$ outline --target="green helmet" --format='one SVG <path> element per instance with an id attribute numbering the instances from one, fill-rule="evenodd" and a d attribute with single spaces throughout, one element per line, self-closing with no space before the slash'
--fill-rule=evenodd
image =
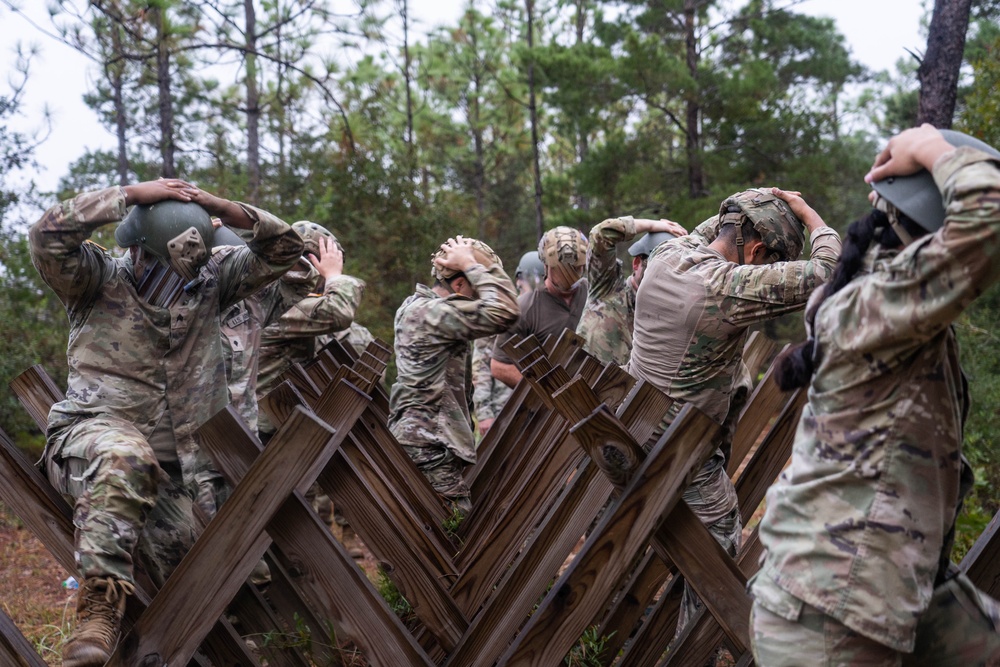
<path id="1" fill-rule="evenodd" d="M 193 202 L 183 202 L 175 200 L 165 200 L 152 204 L 134 206 L 115 230 L 115 239 L 119 246 L 124 248 L 138 246 L 188 279 L 193 279 L 198 269 L 207 262 L 212 247 L 218 245 L 215 240 L 215 230 L 209 214 L 199 205 Z"/>
<path id="2" fill-rule="evenodd" d="M 319 250 L 320 238 L 326 238 L 332 240 L 343 253 L 343 248 L 334 234 L 323 226 L 313 222 L 304 220 L 292 223 L 292 229 L 298 233 L 304 242 L 304 255 L 312 254 L 319 258 Z"/>
<path id="3" fill-rule="evenodd" d="M 647 256 L 651 254 L 653 249 L 665 242 L 678 237 L 669 232 L 649 232 L 631 245 L 628 250 L 629 254 L 634 257 L 639 256 Z"/>
<path id="4" fill-rule="evenodd" d="M 733 195 L 724 200 L 720 207 L 720 227 L 729 224 L 736 224 L 738 232 L 741 226 L 747 222 L 753 226 L 768 251 L 776 256 L 779 261 L 793 261 L 798 259 L 803 249 L 805 237 L 803 224 L 784 201 L 771 193 L 769 189 L 750 189 Z M 742 245 L 738 248 L 742 256 Z"/>
<path id="5" fill-rule="evenodd" d="M 933 233 L 944 224 L 945 212 L 940 190 L 929 171 L 922 170 L 912 175 L 891 177 L 872 183 L 875 192 L 924 229 Z M 1000 158 L 1000 152 L 988 144 L 963 133 L 951 130 L 939 130 L 948 143 L 956 147 L 969 146 L 987 153 L 996 158 Z"/>

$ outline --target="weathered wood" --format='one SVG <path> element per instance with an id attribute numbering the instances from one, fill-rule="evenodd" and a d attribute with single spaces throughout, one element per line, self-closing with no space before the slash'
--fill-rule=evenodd
<path id="1" fill-rule="evenodd" d="M 210 628 L 212 620 L 220 616 L 269 546 L 270 539 L 264 530 L 291 491 L 311 485 L 365 405 L 368 398 L 348 388 L 343 393 L 343 428 L 338 433 L 301 409 L 276 433 L 269 446 L 254 464 L 212 521 L 132 628 L 120 642 L 109 663 L 113 667 L 151 660 L 167 663 L 187 663 Z"/>
<path id="2" fill-rule="evenodd" d="M 749 461 L 744 471 L 736 481 L 735 485 L 740 501 L 740 508 L 743 525 L 747 523 L 763 499 L 766 492 L 786 464 L 791 454 L 800 415 L 807 396 L 805 389 L 798 389 L 786 398 L 786 403 L 760 446 Z"/>
<path id="3" fill-rule="evenodd" d="M 43 433 L 46 431 L 49 410 L 53 404 L 60 401 L 64 398 L 62 390 L 57 387 L 54 382 L 41 365 L 34 365 L 10 381 L 9 386 L 33 420 Z"/>
<path id="4" fill-rule="evenodd" d="M 674 437 L 663 439 L 634 473 L 619 500 L 611 505 L 577 556 L 544 599 L 503 657 L 509 665 L 554 665 L 561 661 L 624 575 L 635 554 L 649 542 L 662 517 L 677 505 L 688 475 L 707 454 L 718 426 L 702 414 L 687 405 L 674 423 L 685 428 L 672 430 Z M 606 409 L 594 413 L 585 421 L 573 427 L 572 432 L 586 449 L 599 453 L 603 443 L 610 442 L 618 446 L 623 438 L 607 417 Z"/>
<path id="5" fill-rule="evenodd" d="M 736 480 L 739 467 L 751 452 L 776 415 L 787 402 L 789 396 L 778 387 L 775 374 L 775 369 L 771 367 L 754 390 L 738 422 L 733 436 L 731 452 L 727 465 L 727 473 Z"/>
<path id="6" fill-rule="evenodd" d="M 0 661 L 3 665 L 11 667 L 46 667 L 46 663 L 37 653 L 31 643 L 27 640 L 7 614 L 0 610 Z"/>
<path id="7" fill-rule="evenodd" d="M 295 387 L 293 383 L 287 380 L 282 382 L 269 392 L 260 398 L 258 402 L 259 408 L 264 411 L 276 427 L 280 427 L 291 415 L 296 407 L 307 404 L 306 399 Z"/>
<path id="8" fill-rule="evenodd" d="M 975 585 L 986 593 L 995 598 L 1000 597 L 1000 540 L 1000 513 L 997 513 L 961 562 L 960 567 Z"/>
<path id="9" fill-rule="evenodd" d="M 652 550 L 647 550 L 623 587 L 617 594 L 616 598 L 598 625 L 598 636 L 606 637 L 605 648 L 606 656 L 616 656 L 624 648 L 632 630 L 640 621 L 649 607 L 654 605 L 655 597 L 669 577 L 671 571 Z M 644 625 L 652 620 L 647 619 Z"/>
<path id="10" fill-rule="evenodd" d="M 620 667 L 652 667 L 657 664 L 675 634 L 684 587 L 684 577 L 674 576 L 661 596 L 655 603 L 649 617 L 644 620 L 621 657 Z M 702 663 L 690 663 L 695 666 Z"/>

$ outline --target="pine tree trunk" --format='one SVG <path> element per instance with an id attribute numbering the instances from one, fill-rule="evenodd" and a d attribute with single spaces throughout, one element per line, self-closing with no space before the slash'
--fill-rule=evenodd
<path id="1" fill-rule="evenodd" d="M 951 127 L 956 104 L 957 90 L 960 68 L 963 60 L 965 43 L 972 0 L 935 0 L 929 32 L 926 52 L 917 72 L 920 88 L 917 123 L 929 123 L 939 128 L 947 129 Z"/>

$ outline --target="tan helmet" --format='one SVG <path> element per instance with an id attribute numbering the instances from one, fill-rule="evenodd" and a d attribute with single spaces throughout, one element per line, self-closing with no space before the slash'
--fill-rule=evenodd
<path id="1" fill-rule="evenodd" d="M 579 231 L 571 227 L 565 226 L 559 226 L 547 231 L 540 239 L 538 249 L 539 256 L 549 272 L 557 279 L 557 286 L 568 289 L 579 281 L 585 269 L 588 244 L 586 237 Z"/>
<path id="2" fill-rule="evenodd" d="M 485 243 L 476 239 L 464 238 L 466 242 L 473 246 L 473 254 L 477 262 L 485 267 L 489 267 L 495 264 L 502 268 L 502 262 L 498 255 Z M 431 263 L 432 275 L 435 280 L 442 282 L 450 280 L 462 272 L 454 269 L 444 268 L 438 267 L 434 261 L 436 258 L 443 257 L 445 253 L 444 248 L 439 248 L 431 257 Z"/>
<path id="3" fill-rule="evenodd" d="M 292 224 L 292 229 L 298 233 L 303 240 L 304 244 L 303 256 L 311 254 L 319 258 L 319 248 L 320 238 L 323 237 L 334 241 L 343 254 L 343 248 L 339 241 L 333 233 L 324 227 L 314 222 L 302 220 Z"/>
<path id="4" fill-rule="evenodd" d="M 732 224 L 737 228 L 737 247 L 741 265 L 743 262 L 742 225 L 749 222 L 760 237 L 765 247 L 777 261 L 794 261 L 799 259 L 804 245 L 805 237 L 803 224 L 791 210 L 787 203 L 773 194 L 769 189 L 751 189 L 732 195 L 722 202 L 719 213 L 721 226 Z"/>

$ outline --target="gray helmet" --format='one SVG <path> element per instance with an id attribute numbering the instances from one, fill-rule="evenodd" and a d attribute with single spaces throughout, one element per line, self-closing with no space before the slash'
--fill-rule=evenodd
<path id="1" fill-rule="evenodd" d="M 343 253 L 343 248 L 336 236 L 329 230 L 321 225 L 310 221 L 303 220 L 292 223 L 292 229 L 298 233 L 303 240 L 304 244 L 303 256 L 311 254 L 319 258 L 319 248 L 320 238 L 326 238 L 332 240 Z"/>
<path id="2" fill-rule="evenodd" d="M 213 248 L 228 245 L 245 245 L 238 235 L 224 226 L 217 229 L 208 213 L 197 203 L 172 200 L 165 200 L 152 204 L 134 206 L 115 230 L 115 240 L 123 248 L 138 246 L 188 280 L 193 279 L 201 266 L 207 262 Z"/>
<path id="3" fill-rule="evenodd" d="M 545 267 L 536 249 L 523 254 L 515 271 L 515 279 L 520 277 L 525 278 L 532 276 L 540 278 L 544 276 L 545 272 Z"/>
<path id="4" fill-rule="evenodd" d="M 646 234 L 641 238 L 630 246 L 628 250 L 629 254 L 634 257 L 639 256 L 646 256 L 650 255 L 653 249 L 659 245 L 671 239 L 677 238 L 673 233 L 660 231 L 662 232 L 651 232 Z"/>
<path id="5" fill-rule="evenodd" d="M 934 232 L 944 224 L 945 212 L 940 191 L 929 170 L 922 170 L 912 175 L 891 177 L 872 183 L 872 187 L 879 195 L 912 220 L 929 232 Z M 956 147 L 969 146 L 989 154 L 996 158 L 1000 158 L 1000 151 L 981 141 L 963 133 L 952 130 L 939 130 L 948 143 Z"/>

